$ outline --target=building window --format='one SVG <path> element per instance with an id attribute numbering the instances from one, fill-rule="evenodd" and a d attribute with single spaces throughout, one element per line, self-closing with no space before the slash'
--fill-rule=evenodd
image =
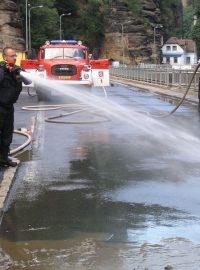
<path id="1" fill-rule="evenodd" d="M 186 57 L 186 64 L 191 64 L 191 60 L 190 57 Z"/>
<path id="2" fill-rule="evenodd" d="M 177 46 L 173 46 L 172 49 L 173 51 L 177 51 Z"/>
<path id="3" fill-rule="evenodd" d="M 166 46 L 166 50 L 169 51 L 171 50 L 171 46 Z"/>
<path id="4" fill-rule="evenodd" d="M 178 63 L 178 58 L 176 57 L 174 57 L 174 63 Z"/>
<path id="5" fill-rule="evenodd" d="M 168 57 L 166 57 L 166 64 L 170 64 L 170 58 Z"/>

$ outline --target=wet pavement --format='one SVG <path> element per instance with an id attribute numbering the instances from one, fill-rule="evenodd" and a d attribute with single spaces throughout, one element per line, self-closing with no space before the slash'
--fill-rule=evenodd
<path id="1" fill-rule="evenodd" d="M 182 153 L 160 141 L 156 141 L 146 134 L 129 126 L 121 120 L 113 119 L 111 121 L 93 124 L 84 124 L 68 125 L 52 123 L 46 123 L 44 119 L 60 112 L 48 111 L 33 112 L 21 111 L 20 107 L 25 105 L 33 105 L 38 103 L 36 97 L 31 98 L 24 92 L 16 106 L 16 127 L 29 126 L 31 117 L 36 117 L 36 127 L 32 147 L 19 156 L 22 162 L 18 170 L 1 227 L 0 242 L 0 269 L 35 269 L 39 270 L 52 269 L 83 269 L 129 270 L 138 269 L 161 270 L 167 265 L 172 265 L 178 270 L 197 270 L 200 266 L 199 260 L 200 248 L 200 201 L 199 194 L 200 186 L 199 181 L 200 169 L 198 157 L 193 159 L 188 155 Z M 143 91 L 130 87 L 116 85 L 108 89 L 108 95 L 110 99 L 130 109 L 134 107 L 138 112 L 169 112 L 174 106 L 176 101 L 166 99 L 147 91 Z M 199 137 L 200 128 L 199 115 L 195 106 L 186 105 L 180 108 L 176 115 L 160 120 L 168 126 L 181 129 L 188 133 Z M 91 113 L 86 112 L 69 117 L 70 120 L 90 120 L 99 116 L 91 117 Z M 99 96 L 103 94 L 98 90 L 94 90 Z M 20 143 L 16 138 L 14 144 Z"/>

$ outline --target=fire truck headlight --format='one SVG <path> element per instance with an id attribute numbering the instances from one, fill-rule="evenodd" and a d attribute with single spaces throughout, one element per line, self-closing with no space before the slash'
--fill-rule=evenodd
<path id="1" fill-rule="evenodd" d="M 89 79 L 89 74 L 84 74 L 83 77 L 85 80 Z"/>

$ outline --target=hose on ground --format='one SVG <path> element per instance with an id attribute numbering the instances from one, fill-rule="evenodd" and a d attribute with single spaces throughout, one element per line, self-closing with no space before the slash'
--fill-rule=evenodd
<path id="1" fill-rule="evenodd" d="M 45 122 L 55 123 L 66 124 L 91 124 L 105 122 L 110 120 L 109 118 L 100 114 L 95 111 L 97 110 L 91 110 L 90 106 L 86 105 L 88 104 L 80 103 L 71 104 L 73 103 L 69 104 L 59 104 L 43 105 L 29 106 L 25 106 L 21 108 L 22 110 L 33 111 L 45 111 L 63 109 L 75 109 L 75 111 L 65 113 L 53 116 L 50 117 L 45 119 Z M 83 112 L 85 112 L 87 111 L 98 117 L 102 118 L 101 119 L 95 120 L 73 121 L 71 121 L 55 120 L 56 119 L 66 117 L 71 115 L 76 114 Z M 106 98 L 108 97 L 107 94 L 106 90 L 104 86 L 102 86 L 104 94 L 105 99 Z"/>
<path id="2" fill-rule="evenodd" d="M 26 142 L 14 149 L 10 151 L 11 156 L 12 155 L 16 154 L 16 153 L 21 151 L 31 143 L 32 139 L 30 135 L 28 133 L 17 130 L 14 130 L 14 133 L 17 134 L 24 136 L 27 138 Z"/>
<path id="3" fill-rule="evenodd" d="M 107 117 L 100 114 L 95 111 L 97 110 L 91 110 L 91 109 L 88 105 L 84 104 L 53 104 L 51 105 L 44 105 L 32 106 L 28 106 L 22 107 L 23 110 L 34 111 L 46 111 L 50 110 L 67 109 L 75 109 L 74 111 L 60 114 L 46 118 L 45 121 L 46 122 L 54 123 L 67 124 L 91 124 L 109 121 L 110 119 Z M 87 112 L 91 113 L 96 116 L 101 118 L 102 119 L 94 120 L 90 120 L 76 121 L 72 121 L 54 120 L 60 118 L 61 118 L 80 113 L 82 113 L 83 112 Z"/>
<path id="4" fill-rule="evenodd" d="M 192 77 L 185 92 L 183 96 L 179 102 L 175 107 L 173 110 L 166 114 L 162 115 L 158 115 L 150 113 L 147 113 L 151 116 L 156 117 L 166 117 L 171 115 L 181 106 L 185 99 L 185 98 L 187 95 L 190 89 L 191 85 L 198 70 L 200 66 L 200 64 L 199 62 L 195 69 L 193 73 Z"/>
<path id="5" fill-rule="evenodd" d="M 82 109 L 84 110 L 79 110 L 69 113 L 62 114 L 47 118 L 47 119 L 44 120 L 47 122 L 55 123 L 66 124 L 91 124 L 103 122 L 109 121 L 110 119 L 99 114 L 94 112 L 94 110 L 92 113 L 98 116 L 104 118 L 101 120 L 90 120 L 86 121 L 88 120 L 80 121 L 69 121 L 53 120 L 59 118 L 60 118 L 74 114 L 79 113 L 85 111 L 87 111 L 87 109 Z M 91 114 L 91 111 L 90 112 Z"/>

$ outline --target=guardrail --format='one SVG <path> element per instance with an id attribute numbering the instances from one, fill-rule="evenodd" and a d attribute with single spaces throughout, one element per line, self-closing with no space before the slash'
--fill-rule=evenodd
<path id="1" fill-rule="evenodd" d="M 193 68 L 185 70 L 181 69 L 173 69 L 172 66 L 166 65 L 126 65 L 128 66 L 118 67 L 111 67 L 110 70 L 111 75 L 118 77 L 135 80 L 138 81 L 142 81 L 150 83 L 164 85 L 169 86 L 173 86 L 181 88 L 186 88 L 188 85 L 192 77 L 195 67 L 195 65 Z M 191 85 L 191 88 L 196 91 L 198 91 L 198 88 L 200 76 L 200 72 L 197 72 Z"/>

